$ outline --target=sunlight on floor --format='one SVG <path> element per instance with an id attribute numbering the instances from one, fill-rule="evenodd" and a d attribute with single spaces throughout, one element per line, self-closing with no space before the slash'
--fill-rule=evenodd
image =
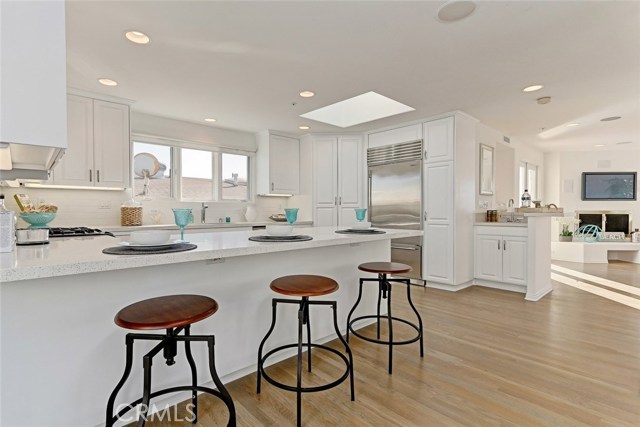
<path id="1" fill-rule="evenodd" d="M 577 279 L 581 279 L 629 294 L 640 296 L 640 289 L 634 287 L 610 280 L 591 275 L 574 270 L 554 265 L 551 266 L 552 271 L 551 278 L 555 281 L 602 297 L 631 307 L 640 310 L 640 299 L 588 283 Z"/>

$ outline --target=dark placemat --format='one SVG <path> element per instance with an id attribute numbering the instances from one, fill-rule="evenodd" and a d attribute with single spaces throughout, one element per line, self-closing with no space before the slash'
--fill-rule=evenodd
<path id="1" fill-rule="evenodd" d="M 308 241 L 314 239 L 310 236 L 306 235 L 280 236 L 259 235 L 261 236 L 255 236 L 249 237 L 249 241 L 264 242 L 295 242 Z"/>
<path id="2" fill-rule="evenodd" d="M 344 229 L 340 230 L 336 230 L 335 233 L 344 234 L 385 234 L 386 232 L 381 230 L 371 229 Z"/>
<path id="3" fill-rule="evenodd" d="M 149 250 L 132 249 L 126 246 L 120 246 L 105 248 L 102 252 L 106 254 L 121 255 L 139 255 L 160 254 L 164 254 L 178 252 L 189 251 L 197 248 L 197 245 L 189 243 L 179 243 L 165 248 Z"/>

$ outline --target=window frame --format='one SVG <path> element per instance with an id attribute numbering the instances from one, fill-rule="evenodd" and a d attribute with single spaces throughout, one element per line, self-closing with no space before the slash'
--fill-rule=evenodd
<path id="1" fill-rule="evenodd" d="M 535 164 L 523 161 L 521 161 L 519 165 L 518 172 L 518 178 L 519 198 L 523 193 L 526 188 L 531 196 L 532 200 L 540 200 L 539 195 L 539 166 Z M 530 172 L 535 172 L 535 181 L 534 183 L 535 187 L 531 187 L 531 181 L 529 178 Z M 533 192 L 532 189 L 536 189 Z M 524 178 L 523 175 L 523 170 L 524 172 Z"/>
<path id="2" fill-rule="evenodd" d="M 157 137 L 139 134 L 131 134 L 131 164 L 130 185 L 133 189 L 134 181 L 133 167 L 134 143 L 141 143 L 168 146 L 171 150 L 171 185 L 170 197 L 155 197 L 151 193 L 151 197 L 161 200 L 172 200 L 189 203 L 201 202 L 226 204 L 233 203 L 251 203 L 255 201 L 253 178 L 256 163 L 255 159 L 256 153 L 254 152 L 235 148 L 174 139 Z M 190 149 L 210 152 L 212 156 L 212 189 L 211 200 L 184 199 L 182 193 L 182 149 Z M 222 199 L 222 154 L 231 154 L 247 156 L 247 200 Z"/>

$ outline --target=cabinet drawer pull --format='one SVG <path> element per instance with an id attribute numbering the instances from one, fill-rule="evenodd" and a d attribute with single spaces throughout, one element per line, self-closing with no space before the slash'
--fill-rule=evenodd
<path id="1" fill-rule="evenodd" d="M 274 191 L 274 182 L 272 182 L 271 185 L 271 191 Z"/>
<path id="2" fill-rule="evenodd" d="M 100 172 L 98 169 L 96 173 L 97 177 L 97 181 L 99 184 L 100 180 Z"/>
<path id="3" fill-rule="evenodd" d="M 497 241 L 498 246 L 498 250 L 502 249 L 501 248 L 500 240 Z"/>
<path id="4" fill-rule="evenodd" d="M 503 240 L 503 250 L 507 250 L 506 241 L 507 240 Z"/>
<path id="5" fill-rule="evenodd" d="M 342 205 L 342 198 L 340 195 L 338 198 L 338 205 Z"/>
<path id="6" fill-rule="evenodd" d="M 89 182 L 92 182 L 92 171 L 90 168 L 89 173 Z"/>

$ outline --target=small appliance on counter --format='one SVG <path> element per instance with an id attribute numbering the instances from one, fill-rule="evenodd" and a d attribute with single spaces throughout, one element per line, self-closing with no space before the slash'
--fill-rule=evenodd
<path id="1" fill-rule="evenodd" d="M 16 229 L 16 245 L 20 246 L 35 245 L 42 245 L 49 244 L 49 228 L 36 228 L 34 229 L 31 228 L 27 229 Z"/>

